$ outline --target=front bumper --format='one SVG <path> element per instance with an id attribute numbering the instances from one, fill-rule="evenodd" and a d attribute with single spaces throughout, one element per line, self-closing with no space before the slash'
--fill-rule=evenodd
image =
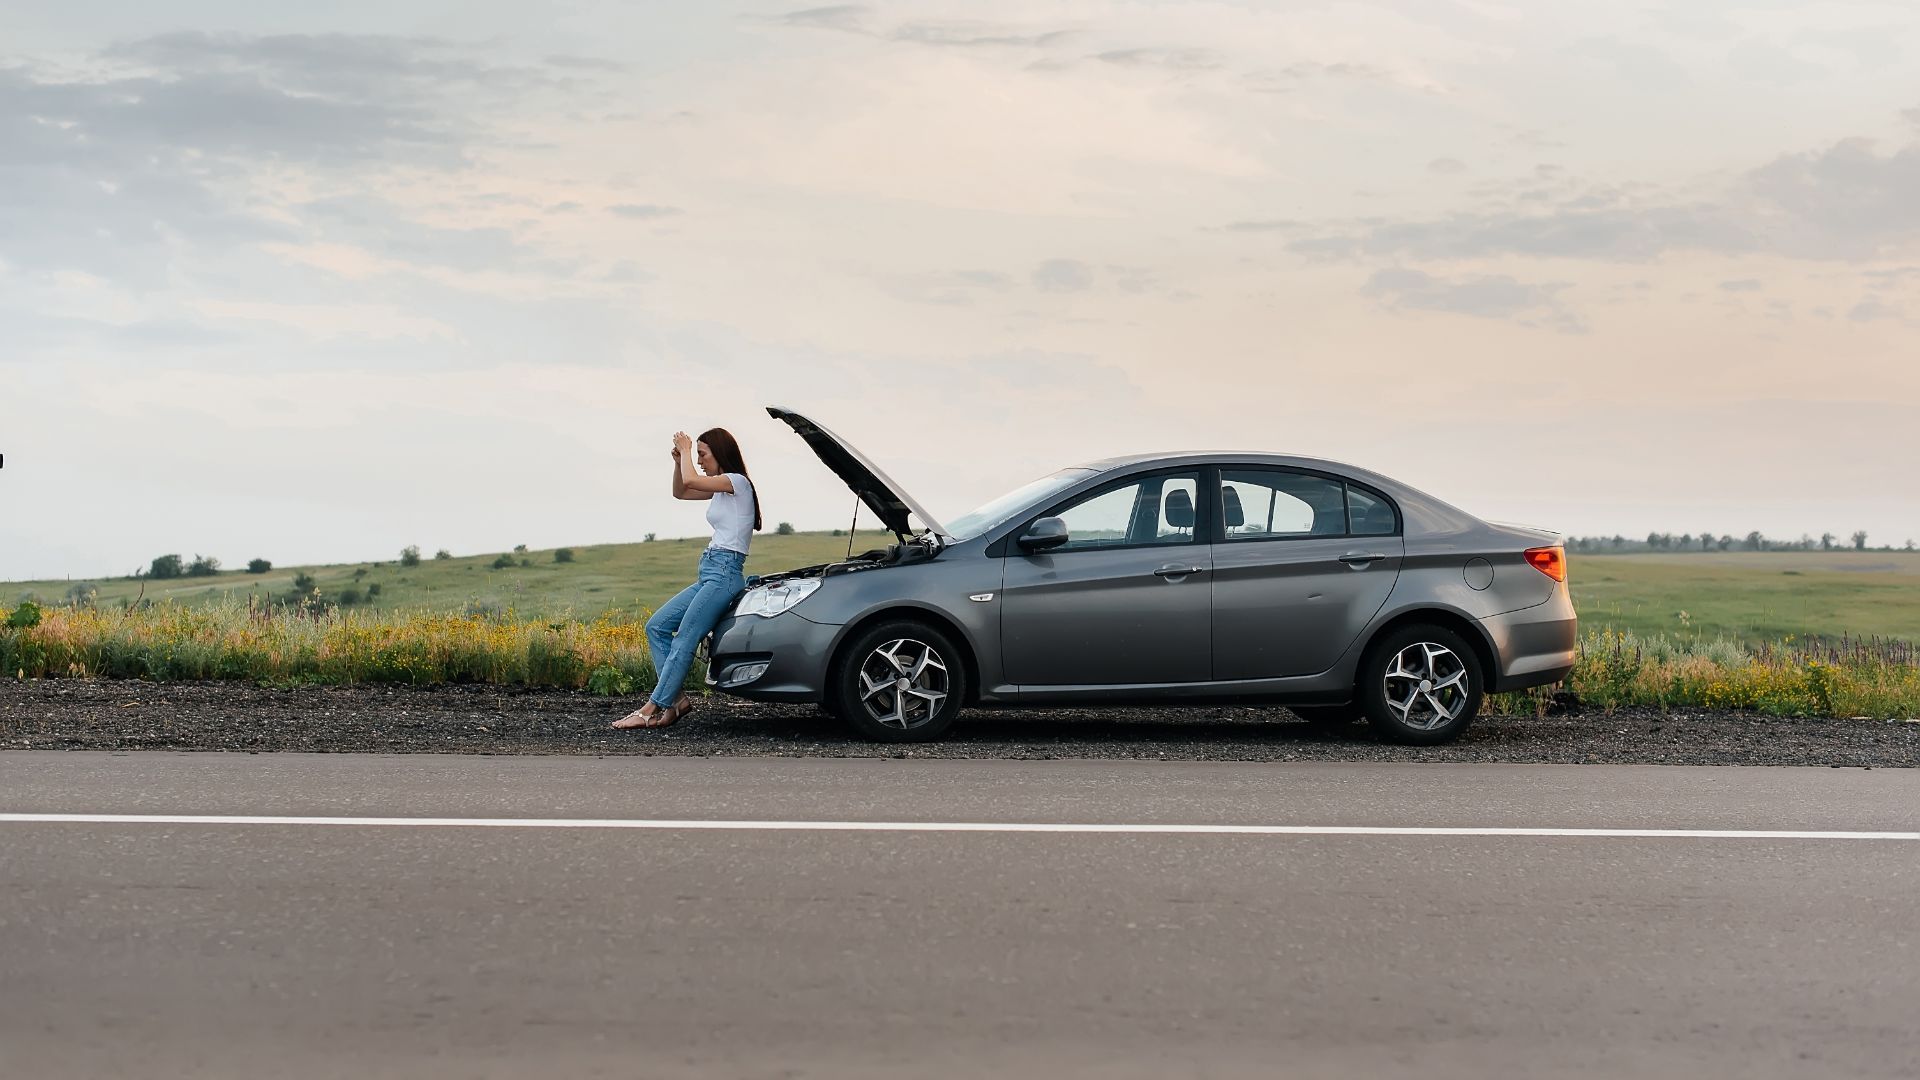
<path id="1" fill-rule="evenodd" d="M 813 622 L 790 610 L 771 617 L 730 615 L 722 619 L 710 638 L 707 681 L 711 688 L 734 696 L 761 701 L 816 703 L 823 700 L 829 660 L 841 627 Z M 764 670 L 748 681 L 738 681 L 755 667 L 764 665 Z"/>

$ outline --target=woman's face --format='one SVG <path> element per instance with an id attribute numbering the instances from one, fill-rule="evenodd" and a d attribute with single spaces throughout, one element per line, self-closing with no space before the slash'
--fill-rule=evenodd
<path id="1" fill-rule="evenodd" d="M 702 472 L 709 475 L 716 475 L 718 471 L 718 465 L 708 445 L 699 441 L 696 445 L 696 461 Z"/>

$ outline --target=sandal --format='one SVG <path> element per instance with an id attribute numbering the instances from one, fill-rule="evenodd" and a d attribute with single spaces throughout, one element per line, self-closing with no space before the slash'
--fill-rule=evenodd
<path id="1" fill-rule="evenodd" d="M 654 705 L 652 713 L 646 711 L 651 702 L 611 723 L 612 728 L 621 730 L 663 727 L 668 726 L 679 719 L 673 708 L 661 708 Z"/>
<path id="2" fill-rule="evenodd" d="M 693 698 L 681 693 L 679 700 L 663 709 L 656 706 L 652 712 L 646 712 L 647 705 L 653 705 L 651 701 L 613 722 L 613 726 L 623 731 L 639 728 L 652 728 L 671 727 L 686 718 L 687 714 L 693 711 Z"/>

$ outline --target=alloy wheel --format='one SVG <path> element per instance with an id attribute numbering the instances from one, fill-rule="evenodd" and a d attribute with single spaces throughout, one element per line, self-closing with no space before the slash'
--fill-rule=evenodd
<path id="1" fill-rule="evenodd" d="M 945 661 L 931 645 L 917 640 L 901 638 L 884 643 L 868 655 L 859 669 L 861 703 L 870 718 L 881 726 L 909 730 L 920 727 L 934 718 L 949 693 L 949 672 Z"/>
<path id="2" fill-rule="evenodd" d="M 1450 648 L 1433 642 L 1416 642 L 1397 653 L 1385 671 L 1383 691 L 1385 702 L 1397 720 L 1413 730 L 1431 731 L 1449 724 L 1460 716 L 1469 701 L 1468 668 Z"/>

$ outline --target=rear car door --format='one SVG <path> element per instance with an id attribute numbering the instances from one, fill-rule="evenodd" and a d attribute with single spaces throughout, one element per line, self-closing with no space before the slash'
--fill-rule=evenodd
<path id="1" fill-rule="evenodd" d="M 1283 468 L 1226 466 L 1220 470 L 1212 591 L 1213 677 L 1217 680 L 1270 678 L 1316 674 L 1329 669 L 1354 642 L 1385 603 L 1397 578 L 1405 549 L 1396 510 L 1384 496 L 1329 475 Z"/>
<path id="2" fill-rule="evenodd" d="M 1070 535 L 1065 545 L 1031 554 L 1010 543 L 1005 556 L 1001 605 L 1003 665 L 1007 682 L 1029 686 L 1111 686 L 1204 681 L 1211 677 L 1211 546 L 1208 539 L 1210 495 L 1203 495 L 1198 468 L 1137 474 L 1074 497 L 1035 517 L 1061 517 Z"/>

